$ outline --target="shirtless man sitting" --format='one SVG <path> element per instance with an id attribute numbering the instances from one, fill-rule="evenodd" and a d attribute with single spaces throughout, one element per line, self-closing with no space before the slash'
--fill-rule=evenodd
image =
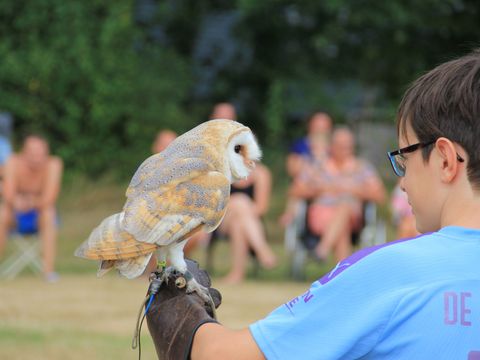
<path id="1" fill-rule="evenodd" d="M 0 209 L 0 256 L 2 253 L 9 233 L 12 228 L 16 228 L 21 233 L 32 233 L 39 232 L 42 244 L 43 266 L 44 277 L 48 281 L 54 281 L 59 277 L 54 271 L 54 264 L 56 252 L 57 230 L 57 218 L 55 204 L 60 190 L 63 167 L 63 163 L 60 158 L 50 155 L 48 141 L 40 135 L 28 135 L 24 140 L 22 148 L 20 152 L 11 156 L 6 162 L 3 187 L 3 199 Z"/>

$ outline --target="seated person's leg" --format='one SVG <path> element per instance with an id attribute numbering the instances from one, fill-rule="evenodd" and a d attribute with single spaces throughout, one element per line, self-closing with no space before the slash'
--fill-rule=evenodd
<path id="1" fill-rule="evenodd" d="M 334 250 L 335 261 L 338 262 L 346 258 L 352 254 L 352 239 L 351 241 L 352 233 L 351 226 L 347 226 L 343 227 L 343 232 L 341 227 L 339 229 L 336 242 L 335 242 L 333 250 Z"/>
<path id="2" fill-rule="evenodd" d="M 267 242 L 264 227 L 262 221 L 255 213 L 253 202 L 246 196 L 237 194 L 234 204 L 236 211 L 235 221 L 237 221 L 242 225 L 241 229 L 243 232 L 243 237 L 248 241 L 248 245 L 254 250 L 262 266 L 266 268 L 273 268 L 276 264 L 276 259 L 275 255 L 269 246 Z"/>
<path id="3" fill-rule="evenodd" d="M 346 258 L 351 255 L 353 251 L 352 234 L 361 230 L 362 224 L 362 210 L 356 207 L 353 207 L 349 204 L 342 204 L 340 211 L 345 213 L 345 219 L 348 219 L 347 223 L 344 227 L 343 235 L 340 231 L 339 239 L 335 248 L 335 256 L 337 262 L 342 260 Z"/>
<path id="4" fill-rule="evenodd" d="M 220 233 L 228 235 L 230 240 L 231 266 L 229 273 L 225 276 L 224 281 L 230 283 L 236 283 L 242 281 L 245 275 L 248 255 L 248 244 L 241 229 L 242 225 L 238 220 L 238 216 L 242 213 L 242 204 L 243 200 L 242 199 L 244 195 L 240 194 L 231 195 L 226 214 L 219 228 Z"/>
<path id="5" fill-rule="evenodd" d="M 13 224 L 13 212 L 11 208 L 4 203 L 3 202 L 0 206 L 0 256 L 2 255 L 5 247 L 8 235 L 8 233 L 11 228 Z"/>
<path id="6" fill-rule="evenodd" d="M 44 274 L 47 276 L 50 274 L 54 273 L 54 267 L 56 252 L 57 231 L 56 216 L 56 209 L 52 206 L 46 207 L 39 210 L 39 215 L 38 222 L 40 237 L 42 243 L 43 265 Z"/>
<path id="7" fill-rule="evenodd" d="M 276 264 L 276 257 L 272 250 L 268 244 L 266 238 L 265 230 L 262 222 L 259 218 L 252 216 L 247 216 L 244 222 L 243 230 L 250 246 L 254 251 L 257 256 L 260 263 L 263 267 L 269 269 L 273 268 Z"/>
<path id="8" fill-rule="evenodd" d="M 308 208 L 307 219 L 307 223 L 311 231 L 315 234 L 321 236 L 321 240 L 315 250 L 318 257 L 325 260 L 335 247 L 335 257 L 338 262 L 351 254 L 351 234 L 353 226 L 357 221 L 357 215 L 348 204 L 341 204 L 334 206 L 325 206 L 317 204 L 313 204 Z"/>
<path id="9" fill-rule="evenodd" d="M 262 266 L 270 268 L 275 265 L 276 261 L 275 256 L 267 244 L 261 221 L 255 214 L 253 208 L 253 204 L 250 198 L 243 194 L 234 194 L 230 199 L 226 215 L 220 227 L 220 231 L 229 235 L 232 247 L 232 268 L 226 280 L 237 281 L 242 280 L 245 274 L 247 257 L 248 257 L 248 246 L 252 247 L 256 253 Z"/>
<path id="10" fill-rule="evenodd" d="M 228 233 L 230 242 L 231 262 L 231 267 L 229 273 L 225 276 L 224 281 L 230 283 L 238 283 L 244 279 L 247 265 L 248 255 L 248 243 L 245 238 L 240 223 L 232 222 L 228 229 Z"/>

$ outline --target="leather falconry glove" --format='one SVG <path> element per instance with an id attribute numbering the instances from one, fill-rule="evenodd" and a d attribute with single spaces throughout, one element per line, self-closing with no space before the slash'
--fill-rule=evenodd
<path id="1" fill-rule="evenodd" d="M 161 284 L 146 315 L 148 327 L 154 342 L 158 358 L 162 360 L 172 360 L 189 359 L 194 336 L 199 327 L 205 323 L 216 322 L 215 309 L 221 304 L 221 294 L 215 289 L 210 287 L 211 283 L 209 275 L 205 270 L 201 270 L 197 262 L 186 259 L 188 270 L 185 276 L 178 272 L 168 269 L 163 272 L 152 273 L 152 286 L 155 281 Z M 191 276 L 200 284 L 208 289 L 212 300 L 208 304 L 195 292 L 186 294 L 186 277 Z"/>

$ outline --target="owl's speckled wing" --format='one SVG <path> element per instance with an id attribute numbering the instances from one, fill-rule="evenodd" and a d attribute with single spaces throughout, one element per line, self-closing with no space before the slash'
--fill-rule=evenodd
<path id="1" fill-rule="evenodd" d="M 126 196 L 130 199 L 141 195 L 147 192 L 154 191 L 161 193 L 171 187 L 175 187 L 176 185 L 197 177 L 209 171 L 215 170 L 212 165 L 203 159 L 190 157 L 178 159 L 178 157 L 171 157 L 168 148 L 164 152 L 153 155 L 146 159 L 137 170 L 132 179 L 126 192 Z"/>
<path id="2" fill-rule="evenodd" d="M 224 216 L 230 193 L 230 185 L 228 179 L 222 174 L 216 171 L 212 171 L 210 166 L 206 161 L 196 158 L 190 158 L 169 162 L 160 156 L 156 158 L 153 156 L 147 160 L 136 173 L 127 192 L 128 199 L 124 209 L 123 228 L 139 241 L 162 246 L 183 240 L 199 229 L 203 227 L 208 231 L 213 231 L 218 225 Z"/>
<path id="3" fill-rule="evenodd" d="M 103 220 L 101 224 L 92 231 L 88 240 L 81 245 L 76 251 L 76 255 L 86 258 L 100 260 L 114 260 L 134 258 L 152 253 L 156 250 L 156 245 L 136 241 L 132 235 L 123 230 L 121 224 L 123 213 L 119 213 L 110 216 Z"/>

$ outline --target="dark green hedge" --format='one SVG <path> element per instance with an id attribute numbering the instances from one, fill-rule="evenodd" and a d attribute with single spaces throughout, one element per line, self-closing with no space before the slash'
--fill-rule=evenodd
<path id="1" fill-rule="evenodd" d="M 313 109 L 322 108 L 332 112 L 336 120 L 353 121 L 359 118 L 365 108 L 377 110 L 367 112 L 375 121 L 392 121 L 395 107 L 407 84 L 421 73 L 446 59 L 463 54 L 478 46 L 480 35 L 480 2 L 472 0 L 394 0 L 390 1 L 308 0 L 294 2 L 283 0 L 203 0 L 112 0 L 16 0 L 0 2 L 0 111 L 8 111 L 14 115 L 16 136 L 25 131 L 40 130 L 50 138 L 54 152 L 64 159 L 68 168 L 94 176 L 113 169 L 130 175 L 135 167 L 147 155 L 155 132 L 166 127 L 181 132 L 206 119 L 213 102 L 231 100 L 238 106 L 240 120 L 253 127 L 271 159 L 280 159 L 292 138 L 302 133 L 303 128 L 298 121 Z"/>

